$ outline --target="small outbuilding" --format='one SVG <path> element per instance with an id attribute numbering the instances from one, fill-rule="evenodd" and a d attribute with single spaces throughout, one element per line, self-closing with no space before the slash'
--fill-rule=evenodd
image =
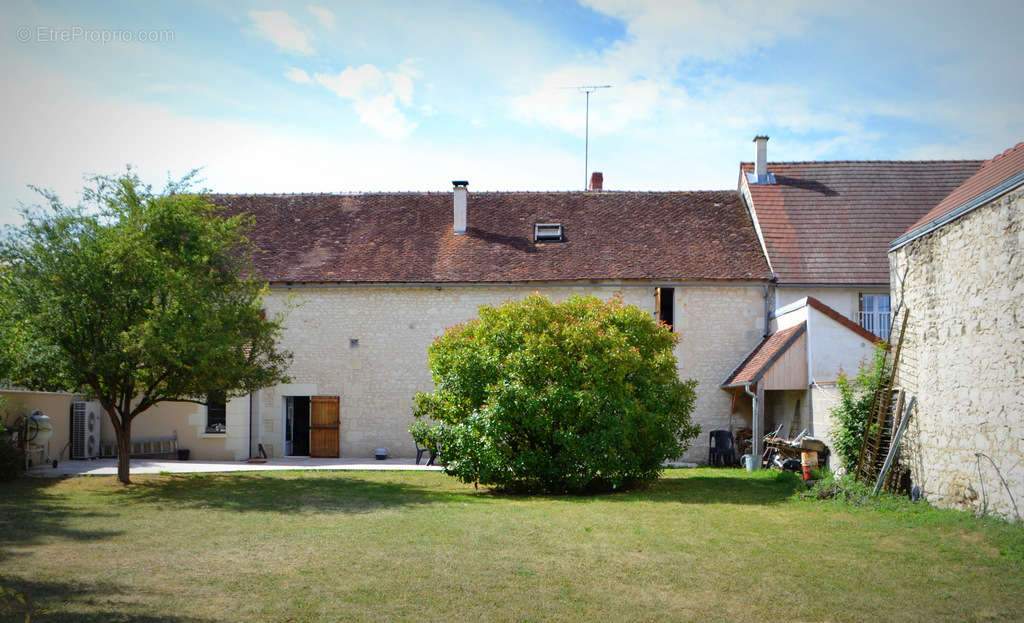
<path id="1" fill-rule="evenodd" d="M 759 457 L 762 451 L 761 442 L 765 433 L 778 430 L 782 437 L 792 437 L 803 431 L 826 442 L 830 440 L 833 425 L 828 411 L 838 402 L 837 380 L 840 373 L 855 374 L 861 362 L 869 358 L 874 344 L 881 339 L 814 297 L 806 297 L 779 309 L 772 315 L 773 332 L 762 340 L 743 360 L 719 386 L 733 393 L 734 407 L 744 400 L 751 400 L 753 416 L 753 453 Z"/>

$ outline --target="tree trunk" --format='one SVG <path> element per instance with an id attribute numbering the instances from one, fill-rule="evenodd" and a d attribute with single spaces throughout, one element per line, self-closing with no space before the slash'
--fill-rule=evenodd
<path id="1" fill-rule="evenodd" d="M 122 418 L 121 424 L 114 422 L 114 428 L 116 436 L 117 446 L 118 476 L 118 480 L 125 485 L 131 484 L 130 477 L 131 425 L 130 421 L 126 421 Z"/>

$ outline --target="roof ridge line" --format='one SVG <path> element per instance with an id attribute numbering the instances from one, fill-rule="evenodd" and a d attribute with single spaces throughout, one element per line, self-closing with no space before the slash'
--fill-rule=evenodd
<path id="1" fill-rule="evenodd" d="M 567 190 L 552 191 L 536 190 L 482 190 L 470 191 L 470 194 L 503 194 L 507 195 L 520 194 L 582 194 L 586 195 L 629 194 L 699 194 L 722 193 L 737 194 L 736 189 L 697 189 L 695 190 L 603 190 L 599 191 Z M 239 197 L 341 196 L 394 195 L 450 195 L 453 191 L 422 191 L 408 190 L 406 191 L 341 191 L 319 192 L 265 192 L 261 193 L 235 192 L 209 192 L 204 194 L 212 196 Z"/>
<path id="2" fill-rule="evenodd" d="M 792 161 L 770 161 L 766 163 L 767 166 L 776 165 L 805 164 L 948 164 L 975 163 L 984 163 L 989 161 L 981 159 L 950 159 L 928 160 L 849 160 L 814 160 Z M 750 161 L 741 161 L 740 166 L 754 166 L 754 163 Z"/>
<path id="3" fill-rule="evenodd" d="M 983 166 L 986 166 L 996 161 L 1005 157 L 1014 151 L 1024 146 L 1024 141 L 1020 141 L 1015 145 L 1006 149 L 1002 152 L 996 155 L 985 161 Z"/>

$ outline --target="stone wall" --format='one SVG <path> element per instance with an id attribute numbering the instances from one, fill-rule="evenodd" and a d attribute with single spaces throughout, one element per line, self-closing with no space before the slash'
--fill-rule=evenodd
<path id="1" fill-rule="evenodd" d="M 1015 516 L 1014 505 L 999 476 L 1006 480 L 1018 506 L 1024 501 L 1024 402 L 1019 398 L 1024 377 L 1024 189 L 1018 188 L 890 254 L 894 302 L 902 298 L 910 313 L 898 381 L 919 401 L 909 426 L 905 449 L 914 482 L 929 500 L 938 505 L 993 511 L 1009 517 Z"/>
<path id="2" fill-rule="evenodd" d="M 256 405 L 257 438 L 272 455 L 281 455 L 283 440 L 283 405 L 285 396 L 332 395 L 340 396 L 341 456 L 369 457 L 377 447 L 387 447 L 392 456 L 414 456 L 414 446 L 407 429 L 412 422 L 412 398 L 417 391 L 432 391 L 432 382 L 427 366 L 427 347 L 445 328 L 476 316 L 479 305 L 496 304 L 539 291 L 557 300 L 579 293 L 606 298 L 621 292 L 626 302 L 654 312 L 654 287 L 639 285 L 610 286 L 594 285 L 465 286 L 449 285 L 434 287 L 392 286 L 273 288 L 265 303 L 271 313 L 289 308 L 282 345 L 295 353 L 290 383 L 262 390 Z M 675 288 L 675 326 L 681 337 L 677 352 L 681 378 L 696 378 L 699 383 L 695 419 L 706 430 L 727 427 L 732 397 L 717 385 L 760 339 L 763 331 L 764 290 L 759 283 L 729 286 L 691 286 Z M 707 451 L 706 433 L 694 442 L 685 460 L 705 460 Z"/>

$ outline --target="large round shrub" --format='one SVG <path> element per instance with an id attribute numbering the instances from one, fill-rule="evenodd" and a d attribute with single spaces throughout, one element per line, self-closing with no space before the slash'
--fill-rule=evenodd
<path id="1" fill-rule="evenodd" d="M 463 480 L 507 489 L 556 492 L 611 489 L 631 486 L 656 479 L 664 460 L 681 455 L 700 430 L 689 421 L 695 399 L 696 381 L 679 381 L 673 349 L 678 338 L 667 327 L 654 322 L 649 313 L 615 298 L 605 302 L 593 297 L 575 296 L 560 304 L 538 295 L 494 307 L 481 307 L 479 318 L 449 329 L 429 347 L 429 363 L 436 391 L 415 396 L 417 421 L 410 430 L 420 444 L 437 445 L 447 472 Z"/>

